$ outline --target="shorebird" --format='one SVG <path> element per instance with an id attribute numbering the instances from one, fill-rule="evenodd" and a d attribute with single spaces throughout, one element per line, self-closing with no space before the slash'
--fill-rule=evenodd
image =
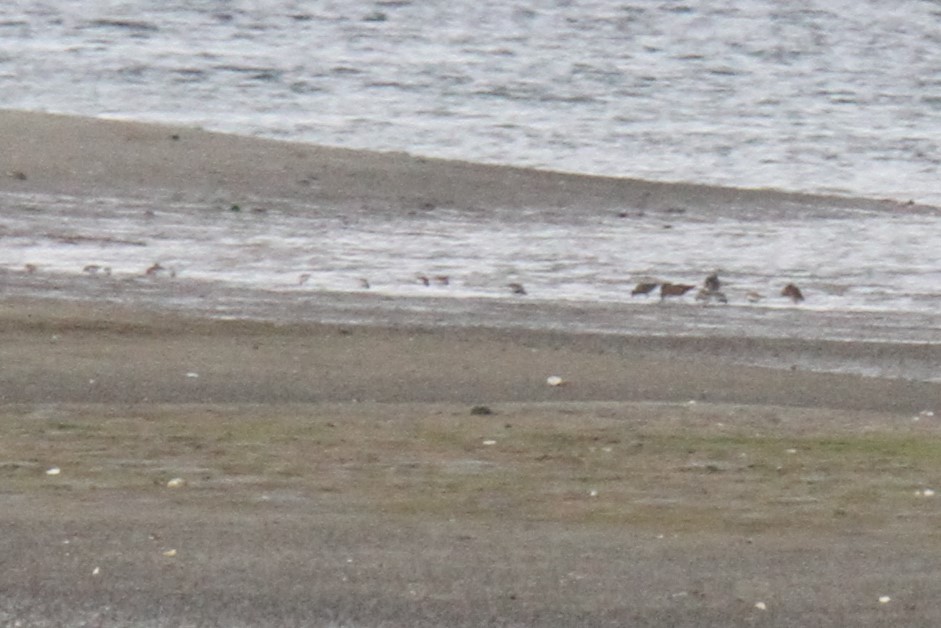
<path id="1" fill-rule="evenodd" d="M 83 272 L 90 275 L 96 275 L 100 272 L 107 276 L 111 276 L 111 268 L 107 266 L 101 266 L 97 264 L 90 264 L 83 267 Z"/>
<path id="2" fill-rule="evenodd" d="M 662 302 L 666 297 L 681 296 L 696 287 L 694 285 L 680 284 L 673 284 L 667 282 L 660 285 L 660 297 Z"/>
<path id="3" fill-rule="evenodd" d="M 746 293 L 746 300 L 751 303 L 756 303 L 762 300 L 763 296 L 759 293 L 754 291 L 750 291 Z"/>
<path id="4" fill-rule="evenodd" d="M 145 270 L 145 275 L 150 276 L 155 276 L 159 273 L 165 270 L 165 269 L 159 262 L 155 262 L 154 264 L 149 267 Z"/>
<path id="5" fill-rule="evenodd" d="M 659 282 L 641 282 L 636 285 L 631 292 L 631 297 L 639 294 L 647 296 L 659 286 Z"/>
<path id="6" fill-rule="evenodd" d="M 31 274 L 35 273 L 38 269 L 38 266 L 34 264 L 30 263 L 26 263 L 24 266 L 24 269 L 27 274 Z"/>
<path id="7" fill-rule="evenodd" d="M 506 286 L 511 289 L 512 294 L 521 295 L 526 295 L 527 293 L 523 285 L 519 283 L 511 283 Z"/>
<path id="8" fill-rule="evenodd" d="M 302 285 L 306 284 L 309 280 L 312 274 L 308 273 L 303 273 L 299 275 L 298 280 L 298 285 Z"/>
<path id="9" fill-rule="evenodd" d="M 361 288 L 366 289 L 370 289 L 370 282 L 365 278 L 360 278 L 358 281 Z"/>
<path id="10" fill-rule="evenodd" d="M 714 272 L 706 277 L 704 281 L 704 287 L 707 291 L 712 292 L 719 292 L 721 289 L 721 283 L 718 276 L 718 272 Z"/>
<path id="11" fill-rule="evenodd" d="M 718 273 L 714 272 L 706 277 L 704 281 L 703 288 L 699 290 L 696 296 L 696 300 L 706 303 L 714 299 L 721 303 L 727 304 L 728 300 L 724 293 L 720 290 L 721 283 L 718 277 Z"/>
<path id="12" fill-rule="evenodd" d="M 781 295 L 789 298 L 795 303 L 803 301 L 804 297 L 800 289 L 793 283 L 789 283 L 781 290 Z"/>
<path id="13" fill-rule="evenodd" d="M 448 275 L 436 275 L 430 278 L 426 275 L 422 274 L 417 274 L 416 278 L 423 286 L 430 286 L 432 282 L 437 285 L 446 286 L 450 284 L 450 279 Z"/>

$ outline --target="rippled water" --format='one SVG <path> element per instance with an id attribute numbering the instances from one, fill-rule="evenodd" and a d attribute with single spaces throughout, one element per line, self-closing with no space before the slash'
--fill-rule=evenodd
<path id="1" fill-rule="evenodd" d="M 937 173 L 941 157 L 941 7 L 936 1 L 814 0 L 786 3 L 770 0 L 720 0 L 704 3 L 575 0 L 459 3 L 425 0 L 232 2 L 228 0 L 112 2 L 6 0 L 0 6 L 0 104 L 9 107 L 198 124 L 208 128 L 348 146 L 593 173 L 809 191 L 829 191 L 941 204 Z"/>

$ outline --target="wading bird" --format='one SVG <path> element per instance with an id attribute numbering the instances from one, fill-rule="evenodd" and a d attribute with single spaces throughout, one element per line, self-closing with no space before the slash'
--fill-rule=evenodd
<path id="1" fill-rule="evenodd" d="M 694 285 L 680 284 L 666 283 L 661 284 L 660 293 L 661 301 L 668 297 L 681 296 L 696 287 Z"/>
<path id="2" fill-rule="evenodd" d="M 631 297 L 639 294 L 648 295 L 658 287 L 660 283 L 654 282 L 643 282 L 637 284 L 631 292 Z"/>
<path id="3" fill-rule="evenodd" d="M 800 289 L 793 283 L 789 283 L 781 290 L 781 296 L 788 297 L 795 303 L 803 301 L 804 297 Z"/>

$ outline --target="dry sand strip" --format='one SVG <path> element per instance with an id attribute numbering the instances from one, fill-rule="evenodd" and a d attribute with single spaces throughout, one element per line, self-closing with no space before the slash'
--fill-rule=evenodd
<path id="1" fill-rule="evenodd" d="M 90 196 L 147 198 L 164 193 L 174 199 L 201 202 L 223 199 L 251 199 L 263 202 L 286 199 L 313 204 L 365 207 L 380 211 L 410 211 L 440 207 L 485 211 L 491 208 L 637 209 L 707 211 L 710 207 L 799 206 L 849 207 L 902 210 L 897 202 L 681 184 L 658 183 L 634 179 L 589 176 L 425 158 L 402 153 L 376 153 L 207 132 L 199 129 L 8 110 L 0 110 L 0 191 L 57 193 Z M 919 207 L 905 206 L 904 211 L 917 211 Z"/>

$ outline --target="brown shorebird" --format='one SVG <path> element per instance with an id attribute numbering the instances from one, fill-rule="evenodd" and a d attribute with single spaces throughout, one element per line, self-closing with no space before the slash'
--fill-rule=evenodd
<path id="1" fill-rule="evenodd" d="M 370 289 L 371 286 L 369 280 L 365 278 L 359 278 L 358 282 L 361 288 L 366 289 Z"/>
<path id="2" fill-rule="evenodd" d="M 521 295 L 526 295 L 527 293 L 523 285 L 519 283 L 511 283 L 506 286 L 511 289 L 512 294 Z"/>
<path id="3" fill-rule="evenodd" d="M 781 290 L 781 296 L 788 297 L 795 303 L 803 301 L 804 297 L 800 289 L 793 283 L 789 283 Z"/>
<path id="4" fill-rule="evenodd" d="M 436 284 L 447 286 L 450 282 L 450 279 L 448 275 L 437 275 L 433 277 Z"/>
<path id="5" fill-rule="evenodd" d="M 641 282 L 636 285 L 631 292 L 631 296 L 634 296 L 640 294 L 645 296 L 652 292 L 659 286 L 659 282 Z"/>
<path id="6" fill-rule="evenodd" d="M 303 273 L 299 275 L 298 280 L 298 285 L 302 285 L 306 284 L 309 280 L 312 274 L 308 273 Z"/>
<path id="7" fill-rule="evenodd" d="M 165 270 L 165 269 L 158 261 L 145 270 L 145 275 L 150 276 L 155 276 L 159 273 Z"/>
<path id="8" fill-rule="evenodd" d="M 679 284 L 666 283 L 661 284 L 660 291 L 661 301 L 663 301 L 666 297 L 681 296 L 687 292 L 695 288 L 695 285 Z"/>
<path id="9" fill-rule="evenodd" d="M 422 274 L 418 274 L 417 276 L 416 274 L 416 279 L 424 286 L 428 286 L 430 285 L 430 281 L 428 277 L 427 276 Z"/>

